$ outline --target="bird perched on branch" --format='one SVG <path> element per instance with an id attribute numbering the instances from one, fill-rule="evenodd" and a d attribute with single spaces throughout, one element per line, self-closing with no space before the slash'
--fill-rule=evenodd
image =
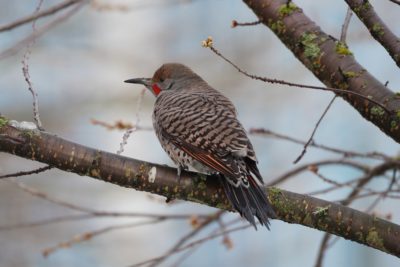
<path id="1" fill-rule="evenodd" d="M 178 166 L 178 177 L 182 169 L 186 169 L 190 166 L 201 172 L 212 173 L 219 179 L 232 206 L 256 228 L 256 223 L 254 217 L 258 217 L 259 222 L 269 228 L 269 218 L 276 216 L 267 198 L 263 185 L 262 177 L 258 169 L 256 156 L 252 145 L 243 127 L 237 118 L 236 109 L 230 100 L 209 85 L 198 75 L 189 68 L 181 64 L 175 63 L 168 63 L 161 66 L 154 74 L 152 78 L 137 78 L 126 80 L 125 82 L 145 85 L 156 97 L 153 115 L 153 125 L 157 136 L 163 148 Z"/>

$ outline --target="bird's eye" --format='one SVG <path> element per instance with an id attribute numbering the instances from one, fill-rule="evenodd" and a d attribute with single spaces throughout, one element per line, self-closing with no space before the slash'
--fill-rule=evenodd
<path id="1" fill-rule="evenodd" d="M 160 78 L 160 80 L 159 78 L 160 82 L 164 82 L 164 78 Z"/>

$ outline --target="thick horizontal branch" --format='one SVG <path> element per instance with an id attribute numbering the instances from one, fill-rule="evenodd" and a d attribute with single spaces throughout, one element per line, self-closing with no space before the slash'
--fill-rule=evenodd
<path id="1" fill-rule="evenodd" d="M 375 39 L 386 49 L 389 54 L 394 60 L 398 67 L 400 67 L 400 40 L 381 19 L 375 11 L 373 7 L 368 0 L 345 0 L 349 6 L 358 17 L 364 24 L 374 39 Z"/>
<path id="2" fill-rule="evenodd" d="M 384 105 L 389 112 L 377 105 L 359 97 L 344 93 L 335 93 L 347 100 L 365 119 L 369 120 L 397 142 L 400 143 L 400 96 L 394 93 L 381 83 L 356 61 L 352 53 L 345 44 L 339 41 L 322 31 L 320 27 L 306 16 L 301 9 L 292 2 L 285 0 L 243 0 L 258 17 L 260 21 L 271 29 L 277 36 L 294 54 L 319 80 L 329 87 L 343 89 L 344 92 L 351 91 L 363 95 Z"/>
<path id="3" fill-rule="evenodd" d="M 157 194 L 172 199 L 181 199 L 195 202 L 226 210 L 232 210 L 220 185 L 214 177 L 192 172 L 182 172 L 180 183 L 177 183 L 176 169 L 121 156 L 103 151 L 94 149 L 68 141 L 54 135 L 36 130 L 26 130 L 10 126 L 6 119 L 0 117 L 0 151 L 48 164 L 61 170 L 92 177 L 106 182 Z M 279 219 L 291 223 L 299 224 L 331 233 L 400 257 L 400 226 L 384 220 L 338 204 L 304 195 L 294 193 L 272 187 L 266 189 L 274 209 Z"/>

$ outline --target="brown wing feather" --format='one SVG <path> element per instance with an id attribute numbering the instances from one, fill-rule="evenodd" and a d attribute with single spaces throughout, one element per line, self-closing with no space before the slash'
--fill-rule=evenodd
<path id="1" fill-rule="evenodd" d="M 177 138 L 171 138 L 174 145 L 181 149 L 193 158 L 203 164 L 210 168 L 227 176 L 231 177 L 235 177 L 234 170 L 227 165 L 224 161 L 217 156 L 209 153 L 199 148 L 189 144 Z"/>

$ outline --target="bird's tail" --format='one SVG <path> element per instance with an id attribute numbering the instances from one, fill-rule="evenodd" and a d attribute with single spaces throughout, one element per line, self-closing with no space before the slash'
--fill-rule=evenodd
<path id="1" fill-rule="evenodd" d="M 249 186 L 247 187 L 240 183 L 237 187 L 232 184 L 222 175 L 220 175 L 220 181 L 225 191 L 227 197 L 234 209 L 238 211 L 242 217 L 243 217 L 247 220 L 257 229 L 256 224 L 254 217 L 257 217 L 261 225 L 265 225 L 269 230 L 269 218 L 276 218 L 276 215 L 272 208 L 265 191 L 254 179 L 251 175 L 248 176 Z"/>

